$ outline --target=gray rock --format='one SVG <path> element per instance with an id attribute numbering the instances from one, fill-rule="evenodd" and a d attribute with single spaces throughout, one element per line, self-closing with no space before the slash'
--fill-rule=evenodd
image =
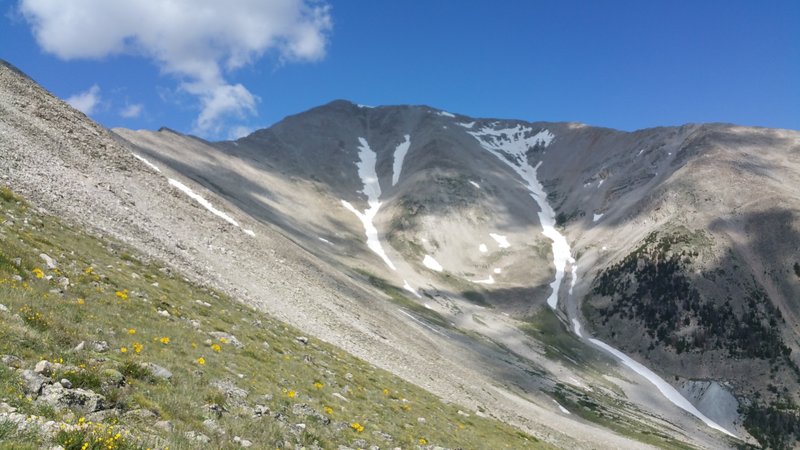
<path id="1" fill-rule="evenodd" d="M 51 406 L 58 409 L 69 408 L 77 408 L 86 413 L 93 413 L 104 409 L 105 397 L 92 391 L 81 389 L 66 389 L 59 384 L 48 384 L 43 387 L 37 402 Z"/>
<path id="2" fill-rule="evenodd" d="M 7 414 L 16 412 L 17 408 L 13 407 L 7 403 L 3 402 L 0 402 L 0 414 Z"/>
<path id="3" fill-rule="evenodd" d="M 119 417 L 119 412 L 114 409 L 105 409 L 93 413 L 89 413 L 85 416 L 87 421 L 96 423 L 108 421 L 109 419 L 113 419 Z"/>
<path id="4" fill-rule="evenodd" d="M 245 346 L 233 335 L 229 333 L 222 332 L 218 332 L 209 332 L 209 335 L 217 339 L 218 340 L 223 339 L 235 347 L 240 349 Z"/>
<path id="5" fill-rule="evenodd" d="M 5 313 L 9 312 L 9 309 L 4 304 L 0 304 L 0 312 L 4 312 Z"/>
<path id="6" fill-rule="evenodd" d="M 157 417 L 155 413 L 149 410 L 145 409 L 137 409 L 126 412 L 123 416 L 126 420 L 130 420 L 130 419 L 143 421 Z"/>
<path id="7" fill-rule="evenodd" d="M 23 387 L 26 394 L 33 395 L 39 395 L 44 385 L 52 381 L 48 378 L 41 375 L 31 370 L 24 370 L 20 372 L 20 377 L 22 378 L 24 385 Z"/>
<path id="8" fill-rule="evenodd" d="M 184 434 L 184 435 L 188 440 L 205 444 L 210 443 L 210 438 L 203 434 L 198 432 L 193 431 L 189 431 Z"/>
<path id="9" fill-rule="evenodd" d="M 45 262 L 46 267 L 49 269 L 54 269 L 58 268 L 58 264 L 57 261 L 48 255 L 44 253 L 43 253 L 39 255 L 41 259 Z"/>
<path id="10" fill-rule="evenodd" d="M 19 282 L 23 281 L 23 278 L 19 275 L 16 274 L 12 276 L 12 280 Z"/>
<path id="11" fill-rule="evenodd" d="M 231 381 L 226 379 L 227 380 L 216 380 L 211 382 L 211 386 L 221 391 L 225 396 L 229 404 L 236 405 L 242 404 L 245 400 L 248 394 L 247 391 L 238 387 Z"/>
<path id="12" fill-rule="evenodd" d="M 69 287 L 70 283 L 70 282 L 69 278 L 65 277 L 60 277 L 57 279 L 57 283 L 60 288 L 65 289 Z"/>
<path id="13" fill-rule="evenodd" d="M 22 258 L 13 258 L 12 260 L 12 264 L 17 267 L 21 267 L 22 260 L 20 259 Z"/>
<path id="14" fill-rule="evenodd" d="M 388 434 L 381 431 L 374 431 L 372 435 L 379 439 L 380 439 L 387 442 L 391 442 L 394 440 L 392 436 Z"/>
<path id="15" fill-rule="evenodd" d="M 298 336 L 294 339 L 298 342 L 304 345 L 307 345 L 309 341 L 307 337 L 303 336 Z"/>
<path id="16" fill-rule="evenodd" d="M 233 439 L 234 442 L 239 444 L 241 447 L 248 448 L 252 446 L 252 442 L 246 439 L 243 439 L 236 435 Z"/>
<path id="17" fill-rule="evenodd" d="M 85 341 L 82 341 L 72 349 L 71 352 L 76 353 L 80 352 L 84 350 L 86 344 Z"/>
<path id="18" fill-rule="evenodd" d="M 357 448 L 362 449 L 360 448 L 365 448 L 369 445 L 367 441 L 363 439 L 356 439 L 351 442 L 352 446 L 353 445 Z"/>
<path id="19" fill-rule="evenodd" d="M 161 421 L 157 421 L 154 425 L 155 428 L 166 432 L 172 432 L 174 429 L 174 427 L 170 421 L 162 420 Z"/>
<path id="20" fill-rule="evenodd" d="M 91 344 L 93 351 L 94 351 L 98 353 L 103 353 L 107 352 L 110 348 L 109 345 L 106 341 L 93 341 Z"/>
<path id="21" fill-rule="evenodd" d="M 206 419 L 203 423 L 204 428 L 213 434 L 220 435 L 224 435 L 225 431 L 222 428 L 217 422 L 216 420 L 212 419 Z"/>
<path id="22" fill-rule="evenodd" d="M 125 378 L 122 373 L 114 369 L 110 368 L 102 369 L 101 375 L 102 379 L 102 383 L 107 386 L 112 386 L 119 387 L 125 385 Z"/>
<path id="23" fill-rule="evenodd" d="M 59 364 L 55 364 L 45 360 L 41 360 L 36 364 L 34 368 L 34 372 L 45 376 L 49 376 L 53 374 L 57 370 L 62 366 Z"/>
<path id="24" fill-rule="evenodd" d="M 63 388 L 64 387 L 66 389 L 70 389 L 72 388 L 72 384 L 68 379 L 64 378 L 62 378 L 59 382 Z"/>
<path id="25" fill-rule="evenodd" d="M 18 368 L 22 367 L 23 361 L 22 359 L 16 356 L 12 355 L 2 355 L 0 358 L 0 362 L 5 365 L 14 368 Z"/>
<path id="26" fill-rule="evenodd" d="M 267 416 L 270 414 L 270 410 L 267 406 L 263 405 L 256 405 L 254 408 L 253 413 L 254 417 L 262 417 Z"/>
<path id="27" fill-rule="evenodd" d="M 166 380 L 170 380 L 173 376 L 172 372 L 165 368 L 156 364 L 152 363 L 144 363 L 142 366 L 149 370 L 152 375 L 157 378 Z"/>

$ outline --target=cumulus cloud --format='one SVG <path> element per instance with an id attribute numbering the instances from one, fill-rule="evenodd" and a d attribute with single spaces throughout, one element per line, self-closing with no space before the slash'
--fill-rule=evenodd
<path id="1" fill-rule="evenodd" d="M 99 86 L 95 84 L 85 91 L 74 95 L 66 99 L 66 102 L 74 108 L 82 112 L 87 115 L 91 115 L 100 103 L 101 99 Z"/>
<path id="2" fill-rule="evenodd" d="M 120 116 L 124 118 L 136 118 L 140 116 L 143 110 L 143 104 L 132 104 L 126 106 L 119 111 Z"/>
<path id="3" fill-rule="evenodd" d="M 274 52 L 281 62 L 314 61 L 324 57 L 329 32 L 332 26 L 329 6 L 317 0 L 238 0 L 231 2 L 215 0 L 140 0 L 123 2 L 103 0 L 20 0 L 20 11 L 31 26 L 34 36 L 42 49 L 63 59 L 98 58 L 119 54 L 139 55 L 154 60 L 163 73 L 179 78 L 179 88 L 199 98 L 200 112 L 195 125 L 200 133 L 217 133 L 227 118 L 255 115 L 257 98 L 241 84 L 231 84 L 224 79 L 227 73 L 251 64 L 268 52 Z"/>

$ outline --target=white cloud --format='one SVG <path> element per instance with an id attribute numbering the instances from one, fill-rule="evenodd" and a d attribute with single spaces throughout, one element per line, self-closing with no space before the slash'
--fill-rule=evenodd
<path id="1" fill-rule="evenodd" d="M 243 126 L 236 126 L 229 129 L 228 136 L 228 140 L 236 140 L 247 136 L 254 131 L 251 127 Z"/>
<path id="2" fill-rule="evenodd" d="M 120 116 L 124 118 L 136 118 L 140 116 L 143 110 L 143 104 L 132 104 L 126 106 L 119 111 Z"/>
<path id="3" fill-rule="evenodd" d="M 87 115 L 91 115 L 100 102 L 101 100 L 99 86 L 95 84 L 85 91 L 69 97 L 65 101 L 74 108 L 77 109 Z"/>
<path id="4" fill-rule="evenodd" d="M 180 81 L 180 88 L 198 97 L 201 110 L 195 125 L 199 132 L 218 132 L 227 116 L 241 117 L 256 114 L 257 98 L 241 84 L 229 84 L 224 74 L 250 64 L 268 52 L 274 52 L 282 62 L 319 60 L 325 55 L 328 33 L 332 26 L 329 6 L 316 0 L 238 0 L 230 2 L 215 0 L 147 0 L 125 1 L 91 0 L 20 0 L 20 11 L 31 26 L 35 37 L 41 48 L 63 59 L 100 58 L 117 54 L 133 54 L 152 59 L 164 73 L 177 77 Z"/>

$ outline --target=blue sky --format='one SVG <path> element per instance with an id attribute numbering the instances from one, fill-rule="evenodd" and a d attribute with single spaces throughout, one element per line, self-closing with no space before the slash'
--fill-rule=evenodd
<path id="1" fill-rule="evenodd" d="M 71 10 L 107 0 L 0 0 L 0 58 L 10 61 L 54 93 L 65 99 L 93 89 L 81 105 L 92 106 L 90 116 L 107 126 L 154 129 L 164 126 L 218 140 L 270 125 L 282 118 L 341 97 L 367 105 L 424 104 L 472 116 L 551 121 L 572 121 L 627 130 L 692 122 L 723 122 L 800 129 L 800 1 L 506 1 L 330 1 L 292 0 L 216 2 L 227 7 L 211 12 L 215 23 L 221 23 L 209 43 L 239 27 L 239 17 L 253 18 L 273 34 L 235 35 L 213 49 L 200 48 L 208 37 L 197 33 L 204 16 L 171 26 L 170 20 L 186 17 L 186 11 L 130 11 L 120 14 L 94 7 L 89 23 L 62 23 Z M 138 38 L 120 35 L 119 48 L 103 47 L 113 32 L 102 27 L 127 30 Z M 51 42 L 34 38 L 36 20 Z M 264 3 L 276 3 L 280 8 L 255 11 Z M 187 6 L 216 0 L 182 0 Z M 187 67 L 199 58 L 204 65 Z M 157 28 L 160 19 L 170 31 Z M 266 38 L 253 45 L 253 36 Z M 206 75 L 215 66 L 219 74 Z"/>

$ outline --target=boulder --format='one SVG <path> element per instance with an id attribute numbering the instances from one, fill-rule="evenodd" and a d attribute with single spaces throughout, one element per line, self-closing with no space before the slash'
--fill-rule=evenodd
<path id="1" fill-rule="evenodd" d="M 79 409 L 86 413 L 93 413 L 103 410 L 105 405 L 105 397 L 92 391 L 81 389 L 67 389 L 59 384 L 48 384 L 43 387 L 37 402 L 51 406 L 57 409 L 72 408 Z"/>
<path id="2" fill-rule="evenodd" d="M 23 388 L 25 393 L 31 395 L 39 395 L 44 385 L 53 381 L 32 370 L 24 370 L 19 373 L 23 383 Z"/>

